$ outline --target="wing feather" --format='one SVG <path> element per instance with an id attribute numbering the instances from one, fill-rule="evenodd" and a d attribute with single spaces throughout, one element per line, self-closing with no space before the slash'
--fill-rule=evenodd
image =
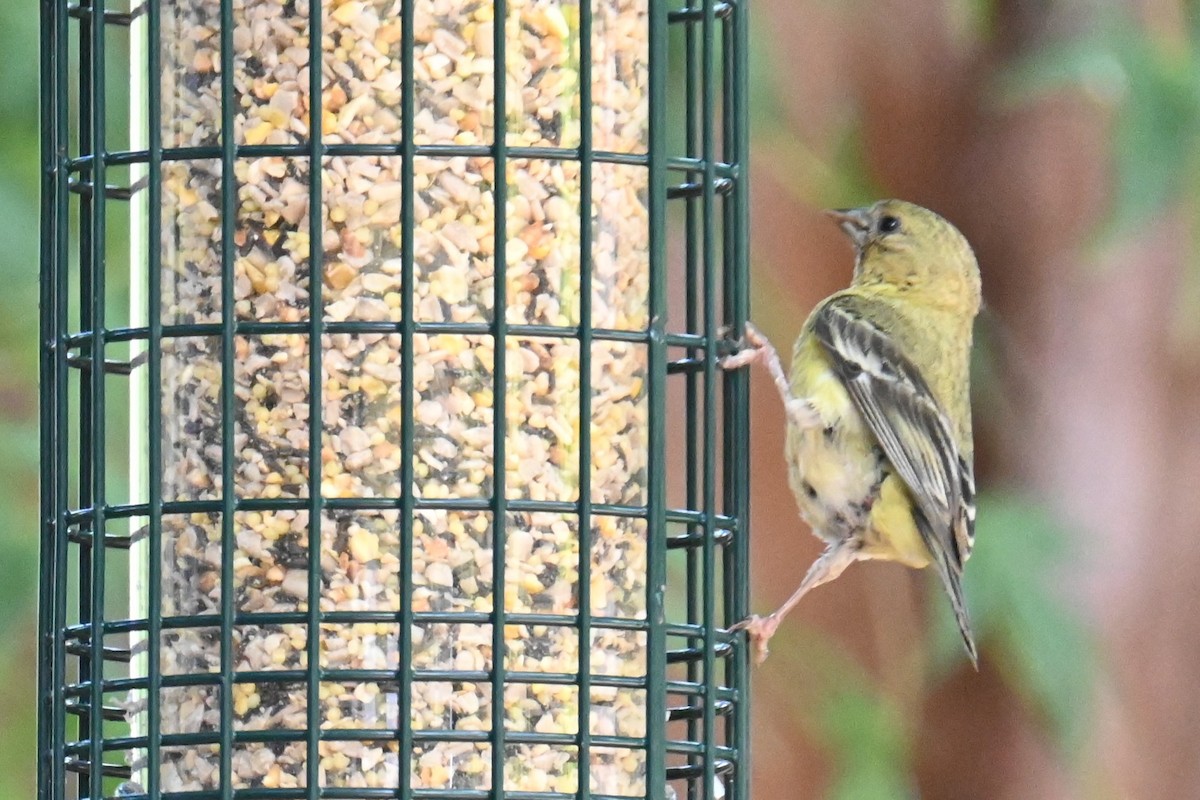
<path id="1" fill-rule="evenodd" d="M 949 419 L 918 368 L 902 351 L 892 336 L 863 316 L 855 298 L 841 296 L 827 303 L 815 313 L 811 331 L 825 349 L 838 376 L 890 462 L 912 494 L 917 506 L 913 511 L 918 528 L 949 593 L 969 651 L 974 655 L 974 646 L 962 596 L 961 583 L 962 567 L 974 543 L 974 480 L 970 461 L 961 454 Z"/>

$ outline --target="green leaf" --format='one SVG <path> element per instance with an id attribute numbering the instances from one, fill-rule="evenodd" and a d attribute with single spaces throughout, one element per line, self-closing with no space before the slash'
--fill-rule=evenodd
<path id="1" fill-rule="evenodd" d="M 836 800 L 899 800 L 916 796 L 911 771 L 910 730 L 894 700 L 883 693 L 868 673 L 845 652 L 814 631 L 793 628 L 781 630 L 772 649 L 772 661 L 784 661 L 789 673 L 803 676 L 788 697 L 797 718 L 812 737 L 828 750 L 834 776 L 827 796 Z"/>
<path id="2" fill-rule="evenodd" d="M 1046 720 L 1047 726 L 1067 753 L 1076 752 L 1088 727 L 1085 709 L 1089 708 L 1096 662 L 1092 641 L 1080 618 L 1072 610 L 1067 599 L 1054 590 L 1055 580 L 1072 556 L 1070 534 L 1041 505 L 1022 495 L 993 493 L 979 497 L 976 545 L 967 567 L 964 586 L 975 629 L 986 659 L 998 665 L 1009 686 Z M 935 669 L 942 673 L 961 660 L 961 643 L 946 603 L 936 603 L 938 623 L 935 640 Z"/>
<path id="3" fill-rule="evenodd" d="M 756 45 L 749 52 L 749 105 L 750 127 L 754 130 L 756 151 L 770 162 L 781 190 L 801 204 L 838 207 L 863 205 L 884 195 L 867 171 L 860 115 L 850 98 L 845 101 L 844 119 L 836 129 L 829 153 L 824 146 L 817 147 L 804 136 L 796 134 L 794 121 L 787 114 L 789 91 L 786 81 L 787 73 L 777 67 L 786 60 L 771 50 L 772 37 L 756 16 L 752 25 Z"/>
<path id="4" fill-rule="evenodd" d="M 1117 38 L 1116 50 L 1128 77 L 1129 89 L 1119 110 L 1114 140 L 1118 186 L 1108 234 L 1119 234 L 1147 220 L 1180 194 L 1186 186 L 1185 179 L 1197 142 L 1197 124 L 1200 119 L 1200 80 L 1187 62 L 1173 57 L 1149 38 L 1126 35 Z"/>
<path id="5" fill-rule="evenodd" d="M 906 732 L 895 706 L 869 687 L 860 688 L 836 693 L 828 699 L 822 711 L 824 737 L 834 754 L 837 776 L 829 793 L 829 797 L 841 800 L 895 800 L 914 796 L 910 781 L 910 761 Z"/>
<path id="6" fill-rule="evenodd" d="M 996 0 L 949 0 L 946 5 L 946 12 L 951 31 L 956 32 L 956 37 L 965 44 L 972 45 L 990 40 L 994 34 L 998 12 Z"/>
<path id="7" fill-rule="evenodd" d="M 993 92 L 995 100 L 1002 106 L 1017 106 L 1029 104 L 1061 90 L 1069 88 L 1083 88 L 1100 101 L 1118 103 L 1128 90 L 1128 77 L 1109 36 L 1099 32 L 1092 32 L 1082 37 L 1053 43 L 1017 61 L 1000 71 Z"/>
<path id="8" fill-rule="evenodd" d="M 1189 189 L 1186 178 L 1200 139 L 1200 72 L 1193 67 L 1197 31 L 1193 30 L 1193 41 L 1182 43 L 1153 35 L 1116 9 L 1099 14 L 1092 29 L 1079 37 L 1054 43 L 1018 61 L 1001 73 L 996 95 L 1003 104 L 1025 104 L 1065 88 L 1073 88 L 1114 108 L 1113 156 L 1117 180 L 1107 221 L 1098 232 L 1103 239 L 1121 235 L 1155 215 Z"/>

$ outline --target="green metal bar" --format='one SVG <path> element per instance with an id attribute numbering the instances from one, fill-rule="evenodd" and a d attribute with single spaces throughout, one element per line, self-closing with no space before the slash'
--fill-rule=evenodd
<path id="1" fill-rule="evenodd" d="M 462 511 L 486 511 L 490 509 L 490 501 L 476 498 L 446 498 L 428 499 L 416 497 L 413 506 L 419 510 Z M 235 500 L 235 511 L 267 511 L 304 510 L 307 501 L 300 498 L 247 498 Z M 711 517 L 714 526 L 733 531 L 737 529 L 737 520 L 732 517 L 684 509 L 666 509 L 666 521 L 680 524 L 701 524 Z M 573 502 L 512 499 L 507 502 L 510 510 L 516 512 L 566 514 L 576 512 L 577 504 Z M 325 508 L 339 510 L 385 510 L 396 508 L 396 498 L 360 498 L 330 498 L 324 501 Z M 163 511 L 167 514 L 212 513 L 221 511 L 223 500 L 198 500 L 163 502 Z M 650 507 L 593 503 L 593 513 L 597 515 L 645 518 L 650 514 Z M 113 505 L 107 507 L 106 516 L 111 519 L 145 515 L 149 513 L 148 503 Z M 65 522 L 73 525 L 89 521 L 95 510 L 91 507 L 69 510 Z M 82 541 L 87 537 L 73 535 L 72 538 Z M 677 540 L 686 541 L 680 537 L 671 537 Z"/>
<path id="2" fill-rule="evenodd" d="M 309 729 L 236 730 L 234 736 L 236 744 L 269 744 L 303 742 L 309 738 Z M 318 731 L 320 742 L 382 742 L 394 740 L 398 732 L 394 727 L 373 729 L 323 729 Z M 421 730 L 414 732 L 415 739 L 423 743 L 483 743 L 489 741 L 489 732 L 484 730 Z M 574 745 L 577 741 L 577 735 L 568 733 L 508 732 L 509 743 L 560 747 Z M 185 734 L 169 734 L 164 737 L 164 743 L 172 747 L 194 747 L 214 744 L 219 741 L 219 734 L 212 732 Z M 595 736 L 595 742 L 601 746 L 619 748 L 639 747 L 642 743 L 642 737 L 618 736 Z M 112 737 L 105 742 L 105 751 L 118 752 L 145 745 L 145 737 Z M 689 748 L 699 748 L 699 744 L 678 743 L 681 752 Z M 84 751 L 87 745 L 81 745 L 71 751 Z"/>
<path id="3" fill-rule="evenodd" d="M 703 313 L 705 338 L 707 343 L 703 381 L 704 400 L 703 461 L 703 510 L 710 514 L 716 509 L 716 455 L 717 371 L 715 343 L 718 339 L 717 297 L 715 163 L 716 156 L 715 117 L 715 18 L 713 0 L 704 0 L 701 40 L 701 145 L 703 163 L 702 229 Z M 703 702 L 702 740 L 705 745 L 702 792 L 704 797 L 713 797 L 716 774 L 712 748 L 716 740 L 715 691 L 717 676 L 715 652 L 716 600 L 716 556 L 711 515 L 704 522 L 703 567 L 703 610 L 704 630 L 703 677 L 706 690 Z"/>
<path id="4" fill-rule="evenodd" d="M 667 317 L 666 202 L 667 194 L 666 149 L 666 82 L 668 66 L 668 33 L 665 2 L 649 2 L 649 126 L 650 316 L 649 370 L 647 385 L 649 397 L 649 463 L 656 466 L 666 464 L 666 343 Z M 665 728 L 667 683 L 665 599 L 666 587 L 666 477 L 664 469 L 650 469 L 647 500 L 650 510 L 648 529 L 647 620 L 648 625 L 647 758 L 646 800 L 665 800 L 666 787 Z"/>
<path id="5" fill-rule="evenodd" d="M 65 800 L 66 790 L 61 767 L 65 759 L 65 699 L 63 683 L 66 676 L 66 651 L 60 633 L 66 628 L 68 600 L 69 554 L 66 519 L 70 491 L 68 397 L 70 393 L 65 343 L 69 322 L 69 241 L 70 201 L 65 189 L 66 177 L 61 170 L 61 163 L 68 153 L 68 85 L 67 76 L 69 47 L 66 21 L 62 14 L 62 0 L 49 0 L 54 6 L 56 50 L 59 55 L 55 79 L 55 123 L 59 171 L 56 176 L 56 202 L 59 227 L 55 232 L 54 289 L 58 311 L 55 323 L 55 427 L 58 439 L 54 444 L 55 464 L 62 465 L 54 500 L 55 532 L 54 548 L 56 567 L 63 578 L 53 586 L 53 624 L 54 718 L 53 727 L 55 738 L 50 748 L 51 756 L 52 783 L 49 800 Z"/>
<path id="6" fill-rule="evenodd" d="M 234 518 L 236 495 L 234 467 L 235 451 L 235 292 L 234 281 L 236 212 L 235 139 L 233 15 L 233 0 L 219 0 L 220 26 L 220 114 L 221 175 L 220 192 L 221 261 L 221 451 L 221 549 L 220 648 L 219 788 L 221 800 L 233 800 L 232 755 L 234 746 L 233 725 L 234 714 L 233 699 L 234 574 L 233 557 L 235 546 Z"/>
<path id="7" fill-rule="evenodd" d="M 92 269 L 94 226 L 93 206 L 94 198 L 84 196 L 79 203 L 78 293 L 79 297 L 78 313 L 81 326 L 90 330 L 87 339 L 80 344 L 89 359 L 94 347 L 90 274 Z M 78 26 L 79 59 L 77 80 L 78 102 L 78 147 L 81 154 L 93 154 L 94 97 L 91 89 L 93 40 L 90 25 L 85 22 Z M 79 420 L 77 497 L 82 505 L 92 505 L 94 421 L 92 409 L 93 385 L 81 375 L 79 379 Z M 76 607 L 80 624 L 90 626 L 93 579 L 91 546 L 78 549 L 78 592 Z M 79 656 L 76 662 L 80 681 L 90 683 L 93 679 L 94 664 L 85 656 Z M 90 712 L 81 715 L 77 727 L 77 740 L 86 741 L 90 738 Z M 93 780 L 90 774 L 79 778 L 79 792 L 91 793 L 89 782 Z M 94 158 L 88 169 L 94 172 L 100 159 Z M 96 531 L 94 515 L 88 521 Z"/>
<path id="8" fill-rule="evenodd" d="M 65 357 L 59 344 L 65 325 L 66 232 L 69 224 L 65 172 L 61 165 L 66 156 L 66 98 L 65 94 L 66 22 L 58 0 L 42 0 L 40 7 L 42 33 L 41 62 L 42 105 L 41 110 L 41 154 L 42 166 L 40 255 L 40 351 L 39 374 L 41 387 L 40 448 L 42 464 L 65 465 L 67 432 L 65 416 L 67 383 Z M 65 607 L 66 565 L 66 538 L 59 510 L 66 508 L 66 478 L 64 468 L 43 469 L 40 500 L 41 520 L 39 609 L 38 718 L 38 800 L 62 800 L 64 795 L 58 767 L 63 762 L 65 703 L 61 685 L 66 666 L 63 640 L 57 635 L 64 625 L 61 616 Z"/>
<path id="9" fill-rule="evenodd" d="M 685 205 L 684 267 L 686 290 L 686 331 L 693 334 L 700 326 L 700 299 L 697 250 L 700 228 L 699 210 L 695 198 L 686 198 Z M 687 375 L 685 387 L 686 441 L 686 504 L 689 509 L 697 508 L 700 501 L 698 467 L 702 455 L 699 451 L 700 429 L 698 414 L 700 399 L 697 373 L 692 372 Z M 685 39 L 684 67 L 685 117 L 685 157 L 694 159 L 697 151 L 698 107 L 694 101 L 698 86 L 697 68 L 699 52 L 695 25 L 687 23 L 684 27 Z M 700 625 L 701 611 L 701 565 L 699 555 L 694 547 L 686 549 L 686 566 L 687 622 Z M 687 737 L 695 742 L 700 734 L 699 721 L 693 716 L 687 721 Z M 700 665 L 694 657 L 687 664 L 687 676 L 690 681 L 700 681 Z M 688 781 L 688 800 L 697 800 L 697 787 L 694 781 Z M 703 351 L 696 347 L 688 349 L 689 358 L 698 359 Z"/>
<path id="10" fill-rule="evenodd" d="M 415 194 L 415 89 L 414 68 L 415 36 L 414 32 L 415 0 L 401 0 L 403 66 L 402 71 L 402 197 L 406 198 L 402 205 L 402 231 L 401 252 L 402 262 L 401 401 L 402 439 L 400 541 L 400 603 L 399 718 L 402 723 L 399 737 L 400 797 L 407 800 L 413 796 L 411 763 L 413 752 L 412 712 L 414 595 L 413 563 L 415 499 L 414 495 L 415 417 L 414 339 L 415 333 L 415 219 L 411 199 Z"/>
<path id="11" fill-rule="evenodd" d="M 511 148 L 510 158 L 538 158 L 545 154 L 553 156 L 542 160 L 559 161 L 578 161 L 578 150 L 571 149 Z M 236 148 L 235 154 L 241 158 L 279 157 L 294 158 L 295 146 L 265 146 L 247 146 Z M 395 157 L 394 146 L 342 145 L 331 155 L 355 157 L 364 156 Z M 145 180 L 138 180 L 127 186 L 119 184 L 104 184 L 102 190 L 109 199 L 128 200 L 146 188 Z M 476 147 L 447 146 L 464 152 L 416 153 L 426 157 L 449 158 L 453 157 L 476 158 L 483 157 L 474 152 Z M 727 194 L 732 190 L 732 182 L 728 178 L 733 172 L 733 165 L 717 163 L 717 174 L 724 179 L 716 184 L 718 193 Z M 67 188 L 74 194 L 91 196 L 96 186 L 87 180 L 72 177 Z M 699 167 L 692 159 L 668 158 L 667 169 L 678 172 L 687 172 Z M 683 184 L 669 188 L 669 197 L 700 194 L 700 184 Z M 92 161 L 90 155 L 68 161 L 68 165 L 72 173 L 90 168 Z M 191 148 L 170 151 L 171 160 L 182 160 L 182 152 L 199 158 Z M 146 163 L 146 159 L 124 157 L 120 165 L 141 164 Z M 609 162 L 627 165 L 628 159 L 609 158 Z M 646 156 L 637 156 L 637 165 L 645 166 Z M 108 166 L 114 166 L 112 159 L 107 159 Z M 436 146 L 430 145 L 419 148 L 425 150 Z M 128 151 L 123 151 L 122 156 L 128 156 Z"/>
<path id="12" fill-rule="evenodd" d="M 304 680 L 305 671 L 301 669 L 288 670 L 246 670 L 233 673 L 232 678 L 233 683 L 298 683 Z M 491 672 L 483 670 L 414 670 L 414 682 L 487 682 Z M 556 685 L 576 685 L 577 673 L 510 672 L 506 674 L 509 682 L 515 684 L 542 683 Z M 322 673 L 331 680 L 389 682 L 396 678 L 393 670 L 331 670 Z M 220 686 L 223 676 L 215 673 L 164 675 L 161 682 L 164 687 Z M 593 686 L 632 689 L 646 689 L 648 682 L 644 677 L 593 676 Z M 116 678 L 105 681 L 105 687 L 112 692 L 144 689 L 148 682 L 143 678 Z M 69 697 L 84 697 L 90 689 L 90 683 L 67 685 L 64 693 Z M 695 694 L 700 690 L 691 691 L 688 687 L 700 685 L 676 681 L 672 690 Z M 462 618 L 454 617 L 442 621 L 463 622 Z M 519 624 L 537 624 L 528 620 Z M 623 629 L 638 629 L 628 625 Z M 171 741 L 164 735 L 164 742 Z"/>
<path id="13" fill-rule="evenodd" d="M 476 335 L 490 335 L 495 328 L 489 322 L 414 322 L 414 332 L 418 334 L 471 336 Z M 236 321 L 233 328 L 238 335 L 308 334 L 308 322 L 276 322 Z M 578 327 L 535 324 L 510 324 L 507 331 L 511 337 L 542 337 L 574 339 L 578 337 Z M 325 323 L 324 331 L 330 334 L 344 333 L 355 334 L 395 334 L 397 324 L 389 322 L 345 321 Z M 223 330 L 220 322 L 164 325 L 164 337 L 169 338 L 220 336 Z M 649 340 L 648 332 L 598 328 L 592 331 L 592 339 L 643 344 Z M 110 343 L 147 339 L 149 328 L 147 327 L 115 328 L 105 332 L 106 342 Z M 675 333 L 668 343 L 679 346 L 703 346 L 702 337 Z M 71 346 L 86 344 L 90 339 L 91 331 L 70 336 L 66 343 Z"/>
<path id="14" fill-rule="evenodd" d="M 592 530 L 592 453 L 591 424 L 592 413 L 593 283 L 593 134 L 592 91 L 593 25 L 591 0 L 579 0 L 580 168 L 580 291 L 579 358 L 580 388 L 579 415 L 579 488 L 578 533 L 579 550 L 578 689 L 578 782 L 576 795 L 579 800 L 588 800 L 591 789 L 591 756 L 593 740 L 591 732 L 591 653 L 592 621 L 591 564 L 593 543 Z"/>
<path id="15" fill-rule="evenodd" d="M 728 317 L 736 330 L 740 330 L 750 316 L 749 277 L 749 200 L 748 59 L 749 39 L 748 0 L 736 0 L 726 34 L 728 46 L 725 63 L 729 77 L 726 89 L 729 159 L 736 166 L 735 187 L 726 221 L 726 234 L 733 237 L 731 262 L 728 268 L 733 274 L 730 284 Z M 726 509 L 742 523 L 740 533 L 727 550 L 726 579 L 731 585 L 725 611 L 727 624 L 743 618 L 749 611 L 749 519 L 750 513 L 748 444 L 750 440 L 749 381 L 744 371 L 734 371 L 727 386 L 728 439 L 725 450 L 729 473 L 726 480 L 727 492 L 733 492 Z M 726 739 L 737 747 L 736 768 L 733 778 L 733 800 L 747 800 L 750 796 L 750 692 L 751 670 L 748 650 L 740 638 L 735 640 L 735 653 L 730 663 L 731 685 L 738 698 L 731 721 L 733 727 Z"/>
<path id="16" fill-rule="evenodd" d="M 148 343 L 148 501 L 147 588 L 148 642 L 147 665 L 148 688 L 147 705 L 147 763 L 145 788 L 153 799 L 161 790 L 161 732 L 162 570 L 163 461 L 162 454 L 162 345 L 163 335 L 162 312 L 162 161 L 161 34 L 161 6 L 153 1 L 147 5 L 148 135 L 149 158 L 148 177 L 147 291 L 149 336 Z"/>
<path id="17" fill-rule="evenodd" d="M 321 796 L 323 800 L 393 800 L 404 797 L 398 789 L 362 788 L 330 788 L 322 789 Z M 452 789 L 414 789 L 411 796 L 412 800 L 490 800 L 492 793 L 486 790 Z M 304 789 L 275 789 L 256 788 L 236 790 L 235 800 L 308 800 Z M 510 791 L 506 796 L 507 800 L 572 800 L 577 795 L 551 792 Z M 170 800 L 220 800 L 221 794 L 216 791 L 187 791 L 169 793 Z M 592 794 L 589 800 L 629 800 L 629 796 Z"/>
<path id="18" fill-rule="evenodd" d="M 145 2 L 134 7 L 129 11 L 105 10 L 100 16 L 106 24 L 122 27 L 129 27 L 135 19 L 145 13 L 147 7 Z M 67 13 L 71 18 L 83 19 L 92 17 L 92 11 L 90 7 L 79 4 L 68 4 Z"/>
<path id="19" fill-rule="evenodd" d="M 288 612 L 239 612 L 234 615 L 234 625 L 275 625 L 306 624 L 306 611 Z M 433 611 L 429 612 L 414 612 L 413 619 L 418 624 L 456 623 L 485 624 L 491 620 L 490 612 Z M 386 611 L 330 611 L 321 615 L 324 622 L 345 624 L 395 622 L 395 613 Z M 509 612 L 507 619 L 510 625 L 522 625 L 572 626 L 578 623 L 574 614 L 516 613 Z M 199 614 L 195 615 L 165 617 L 162 621 L 163 629 L 170 630 L 216 626 L 220 621 L 220 614 Z M 594 626 L 629 631 L 640 631 L 646 628 L 642 621 L 624 617 L 594 616 L 592 622 Z M 146 620 L 118 620 L 105 623 L 105 634 L 144 630 L 148 627 Z M 66 640 L 86 640 L 90 629 L 85 624 L 66 628 L 65 635 Z M 676 626 L 675 633 L 702 633 L 699 625 L 687 630 Z M 550 675 L 546 682 L 554 682 L 553 673 L 538 672 L 529 674 Z M 593 682 L 597 685 L 608 678 L 593 675 Z M 425 670 L 414 673 L 420 676 L 432 675 L 434 671 Z M 171 680 L 170 676 L 163 676 L 164 686 Z M 511 672 L 512 677 L 523 673 Z M 201 683 L 208 679 L 197 678 Z M 636 678 L 635 683 L 644 682 Z"/>
<path id="20" fill-rule="evenodd" d="M 414 156 L 435 158 L 485 158 L 494 154 L 493 146 L 488 145 L 413 144 Z M 326 156 L 364 156 L 395 157 L 404 155 L 405 147 L 403 140 L 395 144 L 326 144 L 324 152 Z M 577 161 L 581 158 L 579 148 L 513 146 L 508 148 L 508 158 L 513 159 L 537 159 L 561 161 Z M 276 157 L 305 157 L 310 150 L 306 144 L 239 145 L 235 152 L 238 157 L 247 158 Z M 222 152 L 219 146 L 189 146 L 171 148 L 166 151 L 165 161 L 186 161 L 219 158 Z M 596 150 L 593 154 L 593 161 L 634 166 L 647 166 L 649 158 L 646 154 Z M 111 165 L 123 165 L 133 163 L 145 163 L 149 157 L 148 150 L 125 150 L 112 152 L 107 162 Z M 66 161 L 69 171 L 76 172 L 91 165 L 91 156 L 83 155 Z M 680 163 L 675 168 L 684 169 L 687 165 Z"/>
<path id="21" fill-rule="evenodd" d="M 87 285 L 89 295 L 84 301 L 88 324 L 93 334 L 88 354 L 92 364 L 91 374 L 86 376 L 90 397 L 86 413 L 90 418 L 90 435 L 83 444 L 89 455 L 89 496 L 98 509 L 92 520 L 93 531 L 105 531 L 105 453 L 106 449 L 104 347 L 103 330 L 105 326 L 105 287 L 106 199 L 103 193 L 96 193 L 87 203 L 87 216 L 90 221 L 90 238 L 85 268 L 80 275 Z M 103 741 L 104 737 L 103 698 L 103 624 L 105 616 L 106 547 L 100 538 L 90 548 L 90 584 L 88 588 L 87 619 L 91 627 L 90 651 L 87 660 L 91 682 L 87 713 L 80 722 L 86 724 L 89 746 L 87 775 L 80 785 L 91 796 L 103 791 Z M 106 162 L 104 156 L 106 136 L 105 29 L 102 21 L 88 20 L 81 22 L 81 31 L 89 41 L 87 64 L 82 71 L 90 100 L 88 112 L 89 124 L 87 150 L 97 158 L 93 163 L 92 178 L 97 185 L 105 184 Z M 93 0 L 93 11 L 103 14 L 105 0 Z"/>
<path id="22" fill-rule="evenodd" d="M 693 23 L 702 20 L 705 10 L 701 7 L 685 7 L 669 13 L 669 20 L 672 24 L 677 23 Z M 733 11 L 731 2 L 715 2 L 714 7 L 714 15 L 719 19 L 724 19 L 730 16 Z"/>
<path id="23" fill-rule="evenodd" d="M 491 693 L 492 709 L 491 797 L 497 800 L 505 799 L 506 723 L 504 692 L 506 681 L 505 657 L 506 653 L 505 627 L 506 545 L 507 517 L 506 466 L 507 442 L 506 405 L 507 393 L 506 350 L 509 333 L 507 321 L 507 163 L 507 38 L 506 34 L 507 0 L 494 0 L 493 27 L 494 77 L 493 83 L 494 133 L 494 231 L 493 326 L 494 348 L 493 383 L 493 478 L 492 493 L 493 533 L 493 609 Z"/>
<path id="24" fill-rule="evenodd" d="M 308 504 L 309 522 L 308 545 L 306 710 L 307 731 L 306 744 L 306 796 L 311 800 L 317 800 L 320 794 L 321 664 L 321 612 L 322 566 L 321 562 L 323 501 L 321 482 L 322 466 L 323 400 L 322 360 L 324 311 L 323 306 L 323 158 L 322 125 L 323 51 L 322 47 L 324 2 L 310 0 L 309 19 L 309 275 L 309 407 Z M 230 306 L 223 309 L 225 315 L 232 316 L 234 309 Z"/>

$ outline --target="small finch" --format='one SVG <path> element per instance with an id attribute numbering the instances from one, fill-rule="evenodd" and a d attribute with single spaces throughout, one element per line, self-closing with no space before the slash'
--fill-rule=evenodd
<path id="1" fill-rule="evenodd" d="M 851 287 L 827 298 L 812 311 L 794 346 L 790 375 L 786 377 L 774 347 L 751 325 L 746 325 L 742 350 L 721 362 L 727 370 L 758 362 L 769 368 L 788 413 L 786 449 L 790 486 L 804 518 L 827 546 L 790 598 L 768 617 L 752 616 L 734 627 L 748 631 L 760 664 L 767 656 L 768 642 L 785 616 L 808 590 L 838 577 L 854 561 L 868 559 L 896 561 L 917 569 L 933 564 L 947 592 L 969 657 L 977 667 L 977 652 L 962 591 L 963 566 L 973 546 L 975 508 L 972 435 L 968 378 L 973 322 L 982 302 L 978 264 L 966 239 L 951 224 L 927 209 L 898 200 L 885 200 L 861 209 L 829 211 L 854 243 L 856 258 Z"/>

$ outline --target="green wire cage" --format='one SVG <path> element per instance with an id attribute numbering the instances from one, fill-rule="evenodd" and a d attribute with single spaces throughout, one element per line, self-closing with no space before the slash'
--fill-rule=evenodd
<path id="1" fill-rule="evenodd" d="M 747 612 L 747 389 L 744 375 L 718 369 L 723 330 L 747 318 L 746 3 L 639 0 L 139 0 L 42 0 L 42 511 L 39 798 L 550 800 L 747 798 L 747 660 L 744 643 L 725 629 Z"/>

